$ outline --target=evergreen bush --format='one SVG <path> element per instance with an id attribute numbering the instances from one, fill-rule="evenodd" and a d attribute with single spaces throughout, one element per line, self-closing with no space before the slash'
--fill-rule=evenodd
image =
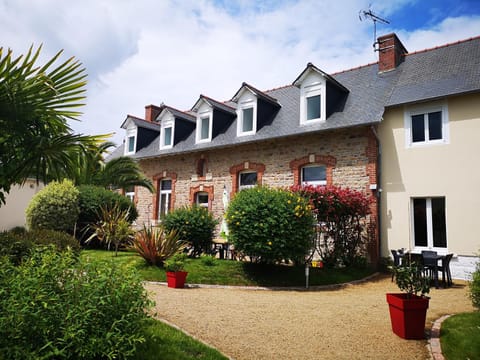
<path id="1" fill-rule="evenodd" d="M 286 190 L 263 187 L 256 187 L 238 192 L 229 205 L 226 216 L 229 232 L 228 238 L 234 245 L 236 250 L 242 252 L 256 262 L 269 263 L 284 261 L 292 261 L 296 263 L 303 263 L 307 254 L 312 246 L 314 218 L 311 207 L 306 199 Z"/>
<path id="2" fill-rule="evenodd" d="M 480 260 L 476 265 L 476 269 L 472 274 L 472 279 L 470 283 L 469 284 L 469 295 L 472 301 L 473 306 L 480 310 Z"/>
<path id="3" fill-rule="evenodd" d="M 212 244 L 215 227 L 218 223 L 218 222 L 206 208 L 195 205 L 189 207 L 183 207 L 170 212 L 163 218 L 162 223 L 164 229 L 168 232 L 175 230 L 177 232 L 179 239 L 188 243 L 192 249 L 191 255 L 194 257 L 201 255 L 203 253 L 210 253 L 212 248 Z"/>
<path id="4" fill-rule="evenodd" d="M 121 268 L 113 263 L 85 263 L 69 250 L 61 254 L 51 247 L 37 248 L 28 259 L 19 266 L 15 266 L 4 257 L 0 259 L 0 358 L 5 359 L 111 359 L 115 358 L 126 359 L 134 356 L 137 344 L 144 342 L 143 329 L 147 317 L 146 312 L 151 304 L 140 279 L 131 268 Z"/>
<path id="5" fill-rule="evenodd" d="M 30 230 L 39 229 L 48 229 L 68 232 L 73 234 L 79 213 L 78 200 L 79 192 L 70 180 L 63 180 L 63 182 L 58 182 L 54 181 L 45 186 L 44 188 L 34 195 L 26 210 L 27 225 Z"/>

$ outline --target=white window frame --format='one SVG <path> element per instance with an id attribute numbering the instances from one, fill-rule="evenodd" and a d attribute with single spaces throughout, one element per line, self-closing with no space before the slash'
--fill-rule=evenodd
<path id="1" fill-rule="evenodd" d="M 241 191 L 245 189 L 253 188 L 254 186 L 258 184 L 258 171 L 246 170 L 244 171 L 239 172 L 238 177 L 238 190 Z M 242 176 L 243 174 L 247 174 L 248 173 L 255 173 L 257 177 L 257 181 L 256 184 L 252 185 L 243 185 L 241 184 Z"/>
<path id="2" fill-rule="evenodd" d="M 200 143 L 211 142 L 212 138 L 213 119 L 212 112 L 210 111 L 208 112 L 203 112 L 199 114 L 198 113 L 196 124 L 197 124 L 196 129 L 196 143 Z M 201 137 L 202 133 L 202 129 L 203 121 L 208 118 L 209 124 L 208 133 L 208 137 L 202 139 Z"/>
<path id="3" fill-rule="evenodd" d="M 257 101 L 256 97 L 250 94 L 252 96 L 244 96 L 240 99 L 239 104 L 237 110 L 237 136 L 241 136 L 254 135 L 257 129 Z M 252 131 L 243 131 L 243 111 L 252 107 L 253 116 L 252 123 Z"/>
<path id="4" fill-rule="evenodd" d="M 174 139 L 174 120 L 172 119 L 173 120 L 162 121 L 160 141 L 160 149 L 169 149 L 173 147 Z M 165 144 L 165 129 L 168 129 L 166 128 L 171 128 L 171 144 Z"/>
<path id="5" fill-rule="evenodd" d="M 198 191 L 200 192 L 195 193 L 195 202 L 198 206 L 207 208 L 208 210 L 209 205 L 209 201 L 210 201 L 208 192 L 202 191 Z M 207 196 L 207 202 L 200 202 L 200 195 Z"/>
<path id="6" fill-rule="evenodd" d="M 315 186 L 322 185 L 326 185 L 327 183 L 326 176 L 327 168 L 325 165 L 317 164 L 309 164 L 311 165 L 306 165 L 300 168 L 300 170 L 301 182 L 302 186 L 310 185 Z M 304 178 L 303 168 L 308 168 L 311 167 L 323 167 L 325 170 L 325 180 L 311 181 L 305 181 Z"/>
<path id="7" fill-rule="evenodd" d="M 134 190 L 131 190 L 129 189 L 125 191 L 125 196 L 130 199 L 131 202 L 133 203 L 135 199 L 135 187 L 133 186 L 130 188 Z"/>
<path id="8" fill-rule="evenodd" d="M 447 214 L 447 206 L 446 197 L 442 196 L 433 196 L 429 197 L 415 196 L 410 199 L 410 230 L 411 246 L 414 252 L 419 252 L 423 250 L 428 250 L 437 251 L 438 254 L 444 255 L 448 253 L 448 247 Z M 432 204 L 431 200 L 434 198 L 445 198 L 445 228 L 447 238 L 446 239 L 446 247 L 435 247 L 433 241 L 433 229 L 432 208 Z M 427 232 L 427 246 L 417 246 L 415 243 L 415 225 L 414 221 L 415 217 L 414 210 L 414 199 L 426 199 L 426 210 Z"/>
<path id="9" fill-rule="evenodd" d="M 158 220 L 161 220 L 162 216 L 166 215 L 168 214 L 170 210 L 168 204 L 172 205 L 171 204 L 171 198 L 173 183 L 172 179 L 168 178 L 167 178 L 160 180 L 159 185 L 158 206 Z M 165 181 L 170 181 L 171 185 L 169 190 L 163 190 L 162 187 L 162 182 L 164 182 Z M 166 203 L 165 209 L 165 213 L 162 214 L 162 195 L 165 195 Z"/>
<path id="10" fill-rule="evenodd" d="M 302 84 L 300 90 L 300 125 L 309 125 L 318 123 L 326 121 L 326 81 L 320 74 L 313 73 L 305 79 Z M 311 97 L 320 95 L 320 118 L 311 119 L 307 120 L 307 98 Z"/>
<path id="11" fill-rule="evenodd" d="M 124 155 L 128 155 L 135 154 L 137 145 L 137 127 L 134 125 L 128 127 L 126 132 L 125 143 Z M 129 151 L 129 143 L 131 138 L 133 138 L 133 151 Z"/>
<path id="12" fill-rule="evenodd" d="M 443 145 L 449 143 L 449 125 L 448 108 L 447 104 L 438 104 L 440 105 L 422 106 L 410 107 L 405 109 L 404 114 L 405 140 L 405 144 L 406 148 L 422 147 L 434 145 Z M 435 112 L 441 112 L 442 120 L 442 139 L 429 140 L 428 125 L 428 118 L 426 115 Z M 412 117 L 416 115 L 424 115 L 425 129 L 425 140 L 421 142 L 412 142 Z"/>

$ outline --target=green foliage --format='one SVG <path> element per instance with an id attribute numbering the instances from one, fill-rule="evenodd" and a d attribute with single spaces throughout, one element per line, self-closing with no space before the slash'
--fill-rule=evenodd
<path id="1" fill-rule="evenodd" d="M 229 238 L 234 245 L 236 250 L 248 255 L 253 261 L 268 263 L 291 260 L 297 263 L 302 263 L 312 246 L 313 226 L 314 218 L 308 201 L 302 197 L 285 190 L 262 187 L 257 187 L 244 190 L 238 193 L 229 205 L 226 218 L 229 230 Z"/>
<path id="2" fill-rule="evenodd" d="M 133 247 L 138 254 L 150 265 L 163 266 L 164 261 L 184 249 L 186 245 L 184 242 L 179 240 L 177 232 L 174 230 L 167 232 L 161 227 L 153 227 L 144 225 L 143 229 L 142 229 L 136 233 L 134 238 Z"/>
<path id="3" fill-rule="evenodd" d="M 0 260 L 0 351 L 3 359 L 28 359 L 37 358 L 74 359 L 129 358 L 135 353 L 136 346 L 143 341 L 142 328 L 147 317 L 145 311 L 150 304 L 141 281 L 131 269 L 118 267 L 113 263 L 86 263 L 78 259 L 70 250 L 60 253 L 48 247 L 34 251 L 32 256 L 16 268 L 4 258 Z"/>
<path id="4" fill-rule="evenodd" d="M 351 189 L 332 186 L 296 186 L 291 188 L 295 193 L 308 199 L 313 208 L 318 224 L 318 250 L 325 264 L 330 267 L 337 266 L 348 266 L 355 265 L 360 261 L 364 261 L 367 251 L 367 246 L 370 238 L 367 227 L 367 217 L 370 212 L 370 200 L 365 194 Z"/>
<path id="5" fill-rule="evenodd" d="M 127 219 L 130 223 L 136 220 L 139 215 L 135 206 L 128 198 L 117 193 L 94 185 L 83 185 L 78 187 L 79 193 L 79 205 L 80 211 L 78 219 L 78 227 L 81 229 L 88 225 L 96 222 L 100 219 L 98 215 L 102 206 L 108 208 L 112 208 L 116 205 L 122 210 L 128 210 L 129 212 Z"/>
<path id="6" fill-rule="evenodd" d="M 89 226 L 93 233 L 87 240 L 87 243 L 95 237 L 101 241 L 106 242 L 108 249 L 113 243 L 116 257 L 120 246 L 129 245 L 134 233 L 130 226 L 128 219 L 129 211 L 127 210 L 122 210 L 119 205 L 114 205 L 112 208 L 101 206 L 99 216 L 100 220 Z"/>
<path id="7" fill-rule="evenodd" d="M 216 258 L 212 255 L 207 255 L 205 254 L 200 257 L 201 261 L 204 266 L 213 266 L 217 265 L 217 263 Z"/>
<path id="8" fill-rule="evenodd" d="M 185 264 L 187 257 L 188 256 L 184 253 L 177 253 L 165 261 L 164 266 L 165 270 L 168 272 L 173 272 L 184 271 L 185 269 Z"/>
<path id="9" fill-rule="evenodd" d="M 79 192 L 74 186 L 72 182 L 65 179 L 62 183 L 53 181 L 35 195 L 30 202 L 26 210 L 27 225 L 29 229 L 47 229 L 65 231 L 73 233 L 79 212 L 78 201 Z"/>
<path id="10" fill-rule="evenodd" d="M 81 64 L 72 57 L 57 65 L 61 51 L 43 65 L 37 63 L 40 56 L 41 46 L 35 52 L 32 46 L 25 56 L 14 57 L 12 51 L 0 48 L 0 129 L 0 203 L 5 201 L 4 195 L 9 191 L 12 184 L 20 183 L 32 176 L 46 183 L 51 180 L 60 180 L 64 178 L 65 169 L 74 166 L 74 160 L 83 152 L 88 144 L 97 141 L 101 137 L 76 135 L 72 134 L 67 119 L 76 119 L 82 114 L 76 109 L 84 104 L 86 86 L 86 73 Z"/>
<path id="11" fill-rule="evenodd" d="M 470 298 L 472 301 L 473 306 L 480 310 L 480 260 L 476 265 L 476 269 L 472 274 L 472 278 L 469 284 L 469 294 Z"/>
<path id="12" fill-rule="evenodd" d="M 410 296 L 413 295 L 418 295 L 419 292 L 423 296 L 429 293 L 430 289 L 430 279 L 422 274 L 422 265 L 410 261 L 407 265 L 401 266 L 392 266 L 391 268 L 394 274 L 395 281 L 400 290 L 404 292 Z"/>
<path id="13" fill-rule="evenodd" d="M 185 207 L 169 212 L 162 221 L 162 225 L 165 227 L 166 231 L 176 230 L 180 239 L 188 243 L 192 248 L 191 256 L 195 257 L 203 253 L 209 253 L 211 250 L 214 231 L 218 222 L 207 209 L 196 205 L 189 207 Z"/>
<path id="14" fill-rule="evenodd" d="M 64 232 L 45 229 L 38 229 L 38 230 L 18 232 L 16 231 L 0 232 L 0 256 L 7 256 L 13 264 L 17 265 L 27 258 L 33 247 L 40 245 L 54 245 L 57 250 L 62 251 L 70 250 L 77 254 L 80 252 L 80 244 L 74 237 Z"/>

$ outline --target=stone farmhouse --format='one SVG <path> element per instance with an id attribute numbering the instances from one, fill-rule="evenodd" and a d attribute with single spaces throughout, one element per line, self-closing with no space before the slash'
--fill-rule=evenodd
<path id="1" fill-rule="evenodd" d="M 480 142 L 476 137 L 480 132 L 480 37 L 473 38 L 410 54 L 394 33 L 377 38 L 378 62 L 329 75 L 310 62 L 290 85 L 270 90 L 260 90 L 244 82 L 230 100 L 222 102 L 201 94 L 190 110 L 182 111 L 163 104 L 146 106 L 144 119 L 129 115 L 121 126 L 126 132 L 125 141 L 112 156 L 127 155 L 137 159 L 145 174 L 153 180 L 156 190 L 153 195 L 143 188 L 132 189 L 127 194 L 136 202 L 140 215 L 138 223 L 155 223 L 167 212 L 178 207 L 195 203 L 207 207 L 219 220 L 225 211 L 222 198 L 225 188 L 231 198 L 242 189 L 258 184 L 280 187 L 305 184 L 349 187 L 363 192 L 372 199 L 370 221 L 375 238 L 369 250 L 370 260 L 374 263 L 390 254 L 390 249 L 406 248 L 415 251 L 427 249 L 436 250 L 441 254 L 455 253 L 451 265 L 454 278 L 466 278 L 473 269 L 480 246 L 480 237 L 476 228 L 480 203 L 480 167 L 475 159 L 480 152 Z"/>

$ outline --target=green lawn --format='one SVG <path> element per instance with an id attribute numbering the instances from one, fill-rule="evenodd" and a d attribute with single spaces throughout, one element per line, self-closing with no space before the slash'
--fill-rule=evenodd
<path id="1" fill-rule="evenodd" d="M 207 266 L 199 259 L 188 259 L 186 265 L 186 271 L 188 271 L 187 283 L 200 284 L 211 284 L 257 286 L 305 286 L 305 268 L 281 265 L 262 265 L 229 260 L 216 260 L 214 266 Z M 143 259 L 133 252 L 119 252 L 116 258 L 112 252 L 100 250 L 83 250 L 81 256 L 102 261 L 111 261 L 135 267 L 139 272 L 144 280 L 153 281 L 166 281 L 165 269 L 147 265 Z M 324 285 L 342 283 L 363 278 L 373 273 L 372 269 L 364 268 L 326 269 L 310 268 L 309 285 Z"/>
<path id="2" fill-rule="evenodd" d="M 145 329 L 146 333 L 146 342 L 140 345 L 138 348 L 136 359 L 143 360 L 152 360 L 156 359 L 169 360 L 192 360 L 196 359 L 211 360 L 223 360 L 227 358 L 214 349 L 207 346 L 186 335 L 180 331 L 161 322 L 151 319 L 147 328 Z"/>
<path id="3" fill-rule="evenodd" d="M 451 360 L 480 359 L 480 312 L 458 314 L 450 317 L 442 323 L 440 342 L 441 340 L 442 353 L 447 360 Z"/>

